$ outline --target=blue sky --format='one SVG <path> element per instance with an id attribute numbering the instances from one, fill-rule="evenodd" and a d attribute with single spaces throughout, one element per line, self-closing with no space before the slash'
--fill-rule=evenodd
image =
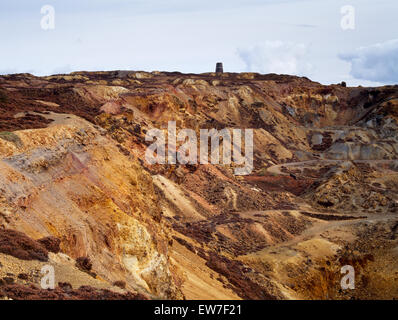
<path id="1" fill-rule="evenodd" d="M 265 73 L 272 72 L 302 75 L 323 83 L 334 83 L 345 81 L 350 85 L 378 85 L 398 82 L 398 1 L 393 0 L 219 0 L 45 0 L 0 0 L 0 31 L 2 40 L 0 50 L 0 73 L 29 72 L 38 75 L 44 75 L 82 70 L 115 70 L 119 69 L 193 72 L 197 73 L 213 71 L 216 62 L 223 61 L 225 71 L 238 72 L 249 71 Z M 340 10 L 345 4 L 355 7 L 355 30 L 343 30 L 340 24 L 343 16 Z M 55 10 L 55 30 L 43 30 L 40 23 L 44 15 L 40 12 L 43 5 L 52 5 Z"/>

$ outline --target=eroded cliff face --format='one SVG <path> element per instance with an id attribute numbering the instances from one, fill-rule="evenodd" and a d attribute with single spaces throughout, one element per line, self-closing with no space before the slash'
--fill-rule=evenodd
<path id="1" fill-rule="evenodd" d="M 44 129 L 18 131 L 13 133 L 19 144 L 2 139 L 0 143 L 1 157 L 1 182 L 3 227 L 20 231 L 35 239 L 51 235 L 60 239 L 62 252 L 75 259 L 79 257 L 89 257 L 93 263 L 93 269 L 99 278 L 112 283 L 122 279 L 133 289 L 143 289 L 153 295 L 170 298 L 180 298 L 181 294 L 175 284 L 169 268 L 168 243 L 170 239 L 160 219 L 160 210 L 151 177 L 140 166 L 137 161 L 122 154 L 113 141 L 106 137 L 89 122 L 72 116 L 65 116 L 65 123 L 56 124 Z"/>
<path id="2" fill-rule="evenodd" d="M 68 282 L 76 290 L 83 285 L 126 294 L 130 292 L 148 297 L 178 299 L 264 299 L 397 297 L 396 261 L 397 249 L 398 109 L 398 88 L 394 86 L 375 88 L 347 88 L 339 85 L 323 86 L 307 79 L 287 76 L 248 74 L 215 74 L 187 75 L 177 73 L 115 72 L 84 72 L 46 77 L 36 77 L 26 74 L 0 77 L 0 221 L 2 230 L 16 230 L 34 241 L 48 236 L 60 239 L 60 252 L 47 254 L 48 261 L 26 261 L 12 250 L 0 247 L 1 275 L 14 274 L 18 286 L 38 285 L 40 267 L 47 263 L 55 265 L 61 283 L 57 298 L 63 294 L 62 283 Z M 199 137 L 199 129 L 254 129 L 254 171 L 248 176 L 234 176 L 235 165 L 190 165 L 148 164 L 144 157 L 149 143 L 145 141 L 145 133 L 154 127 L 167 132 L 168 121 L 175 121 L 178 129 L 193 129 Z M 340 266 L 355 263 L 360 278 L 356 292 L 340 291 Z M 83 256 L 93 265 L 85 271 L 77 262 Z M 3 295 L 18 298 L 15 288 L 6 288 Z M 40 292 L 25 292 L 18 297 L 40 296 Z M 74 296 L 100 295 L 89 290 Z M 20 280 L 18 273 L 28 274 Z"/>

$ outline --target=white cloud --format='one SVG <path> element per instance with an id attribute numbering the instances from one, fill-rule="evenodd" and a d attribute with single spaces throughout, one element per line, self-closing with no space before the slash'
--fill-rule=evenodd
<path id="1" fill-rule="evenodd" d="M 398 39 L 394 39 L 383 43 L 380 43 L 365 47 L 361 47 L 353 51 L 339 55 L 340 59 L 351 63 L 351 70 L 350 74 L 357 79 L 374 81 L 384 83 L 398 83 Z"/>
<path id="2" fill-rule="evenodd" d="M 292 42 L 272 41 L 268 41 L 263 44 L 247 49 L 238 49 L 239 57 L 245 62 L 247 71 L 254 72 L 267 73 L 288 74 L 303 75 L 307 73 L 311 70 L 312 66 L 308 63 L 307 54 L 308 49 L 306 45 Z"/>

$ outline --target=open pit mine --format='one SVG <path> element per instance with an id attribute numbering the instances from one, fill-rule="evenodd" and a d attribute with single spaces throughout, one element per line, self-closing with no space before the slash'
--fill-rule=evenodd
<path id="1" fill-rule="evenodd" d="M 115 71 L 111 72 L 82 72 L 44 77 L 22 74 L 0 76 L 0 299 L 233 299 L 397 299 L 398 292 L 398 86 L 370 88 L 320 84 L 305 78 L 275 74 L 225 73 L 188 74 L 160 72 Z M 188 129 L 200 136 L 200 130 L 253 130 L 253 168 L 249 174 L 235 175 L 236 163 L 147 163 L 145 155 L 151 143 L 145 137 L 153 128 L 167 133 L 169 122 L 175 123 L 177 131 Z M 217 151 L 223 152 L 221 142 Z"/>

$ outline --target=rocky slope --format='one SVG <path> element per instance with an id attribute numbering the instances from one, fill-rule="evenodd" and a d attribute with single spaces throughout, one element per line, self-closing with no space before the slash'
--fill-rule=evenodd
<path id="1" fill-rule="evenodd" d="M 397 234 L 398 230 L 398 86 L 347 88 L 341 85 L 323 86 L 308 79 L 289 76 L 250 74 L 184 74 L 176 73 L 116 71 L 112 72 L 83 72 L 47 77 L 37 77 L 27 74 L 0 76 L 0 280 L 0 295 L 6 298 L 98 299 L 151 298 L 184 299 L 340 299 L 398 298 Z M 249 176 L 234 176 L 235 165 L 149 165 L 145 158 L 145 134 L 152 128 L 167 130 L 168 121 L 175 121 L 178 129 L 189 128 L 199 134 L 199 129 L 254 129 L 254 170 Z M 57 288 L 50 295 L 40 290 L 40 268 L 47 264 L 54 265 Z M 349 264 L 356 269 L 356 290 L 340 289 L 340 267 Z M 48 243 L 59 243 L 59 250 L 49 250 Z"/>

